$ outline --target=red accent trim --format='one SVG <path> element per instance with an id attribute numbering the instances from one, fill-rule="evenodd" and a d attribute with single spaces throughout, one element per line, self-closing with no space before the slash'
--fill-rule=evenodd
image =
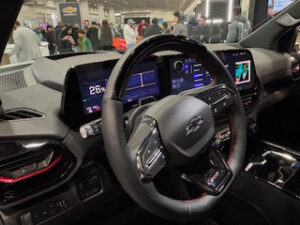
<path id="1" fill-rule="evenodd" d="M 209 195 L 206 193 L 202 193 L 200 197 L 193 199 L 188 200 L 184 200 L 183 202 L 188 203 L 194 202 L 206 197 L 207 196 Z"/>
<path id="2" fill-rule="evenodd" d="M 58 163 L 62 158 L 62 154 L 60 154 L 53 162 L 43 169 L 40 170 L 26 175 L 18 178 L 12 178 L 0 177 L 0 183 L 4 183 L 11 184 L 19 182 L 32 177 L 46 172 L 48 171 Z"/>

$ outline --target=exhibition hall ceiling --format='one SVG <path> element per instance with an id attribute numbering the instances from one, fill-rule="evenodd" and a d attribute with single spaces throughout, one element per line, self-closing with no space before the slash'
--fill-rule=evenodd
<path id="1" fill-rule="evenodd" d="M 141 9 L 143 10 L 157 8 L 155 9 L 170 10 L 180 10 L 184 11 L 194 0 L 101 0 L 102 3 L 106 4 L 110 4 L 115 7 L 121 10 L 136 9 Z"/>
<path id="2" fill-rule="evenodd" d="M 103 4 L 107 7 L 112 7 L 120 11 L 125 10 L 143 10 L 152 9 L 173 10 L 181 10 L 183 11 L 188 7 L 194 2 L 199 2 L 200 4 L 201 0 L 88 0 L 89 4 L 92 5 L 96 6 L 98 2 Z M 27 4 L 34 5 L 45 5 L 46 0 L 25 0 L 26 5 Z M 63 0 L 53 0 L 51 1 L 60 2 L 66 2 Z M 87 1 L 85 0 L 78 0 L 74 2 Z"/>

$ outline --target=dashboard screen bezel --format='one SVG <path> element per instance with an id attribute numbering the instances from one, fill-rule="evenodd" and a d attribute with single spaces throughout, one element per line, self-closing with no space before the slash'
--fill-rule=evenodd
<path id="1" fill-rule="evenodd" d="M 173 65 L 170 64 L 170 62 L 174 60 L 175 61 L 184 61 L 182 60 L 193 58 L 193 57 L 182 54 L 177 54 L 179 55 L 172 55 L 165 57 L 165 64 L 167 67 L 169 75 L 169 86 L 170 94 L 176 94 L 174 95 L 181 93 L 179 92 L 175 92 L 173 88 L 172 87 L 172 79 L 174 78 L 171 76 L 177 72 L 171 70 L 173 70 Z M 185 89 L 182 91 L 180 92 L 185 92 L 183 91 L 194 89 L 192 88 L 188 88 L 190 89 Z M 213 80 L 208 84 L 209 86 L 212 82 L 213 84 Z"/>
<path id="2" fill-rule="evenodd" d="M 79 81 L 75 68 L 72 68 L 68 70 L 65 80 L 64 91 L 63 91 L 61 108 L 60 113 L 64 121 L 65 122 L 69 125 L 71 129 L 77 129 L 82 125 L 89 122 L 97 119 L 101 117 L 101 112 L 96 113 L 88 115 L 85 114 L 83 108 L 83 103 L 81 100 L 81 92 L 79 86 Z"/>
<path id="3" fill-rule="evenodd" d="M 63 119 L 72 129 L 76 130 L 82 125 L 101 118 L 101 112 L 102 111 L 90 114 L 85 114 L 83 107 L 80 84 L 78 77 L 78 69 L 82 69 L 88 71 L 99 70 L 99 68 L 114 68 L 115 64 L 117 63 L 118 59 L 114 59 L 116 60 L 111 60 L 81 65 L 69 69 L 66 75 L 61 107 L 60 114 Z M 171 74 L 169 62 L 171 58 L 172 59 L 176 58 L 181 59 L 185 57 L 191 58 L 181 54 L 171 54 L 173 55 L 156 56 L 152 56 L 148 58 L 145 62 L 151 61 L 155 62 L 157 66 L 157 70 L 158 82 L 160 93 L 151 100 L 148 101 L 158 100 L 172 93 Z M 251 88 L 249 88 L 246 90 L 240 90 L 240 93 L 247 93 L 255 88 L 256 82 L 256 72 L 254 63 L 251 51 L 244 49 L 238 50 L 232 50 L 214 51 L 215 55 L 219 55 L 225 52 L 228 54 L 239 53 L 243 51 L 247 53 L 251 62 L 253 73 L 251 74 L 252 80 Z M 140 103 L 142 102 L 137 101 L 124 104 L 124 112 L 125 112 L 142 104 Z"/>
<path id="4" fill-rule="evenodd" d="M 107 60 L 109 61 L 98 62 L 89 64 L 79 65 L 75 67 L 68 70 L 65 80 L 65 83 L 62 97 L 62 101 L 61 105 L 60 114 L 63 119 L 71 128 L 76 130 L 82 125 L 101 118 L 101 111 L 88 114 L 85 113 L 82 99 L 82 95 L 80 85 L 80 81 L 79 77 L 81 71 L 96 71 L 100 68 L 105 69 L 113 69 L 116 64 L 118 60 Z M 157 71 L 158 87 L 159 91 L 162 90 L 161 85 L 162 84 L 159 73 L 159 66 L 157 63 L 156 57 L 150 57 L 144 62 L 147 63 L 152 62 L 157 64 Z M 133 101 L 124 104 L 124 111 L 128 111 L 141 103 L 138 101 Z M 159 95 L 152 96 L 156 99 L 161 99 L 161 93 L 157 94 Z M 147 98 L 143 99 L 146 100 Z"/>
<path id="5" fill-rule="evenodd" d="M 256 72 L 255 65 L 251 51 L 250 51 L 247 49 L 229 49 L 231 50 L 226 50 L 214 51 L 214 54 L 216 54 L 218 58 L 222 61 L 225 66 L 224 60 L 221 55 L 245 52 L 249 58 L 250 59 L 246 59 L 247 61 L 251 61 L 251 67 L 250 82 L 249 86 L 246 88 L 242 87 L 243 83 L 237 84 L 236 85 L 239 92 L 242 93 L 248 92 L 252 90 L 255 86 L 256 82 L 256 76 L 257 78 Z M 241 62 L 246 60 L 243 60 L 235 63 L 239 63 Z M 233 79 L 235 79 L 234 76 Z"/>
<path id="6" fill-rule="evenodd" d="M 231 50 L 227 50 L 213 51 L 220 60 L 224 63 L 224 59 L 221 58 L 226 54 L 242 53 L 244 52 L 246 53 L 248 57 L 247 61 L 251 61 L 251 73 L 250 82 L 249 86 L 246 88 L 240 85 L 246 85 L 244 84 L 237 84 L 237 87 L 240 92 L 243 93 L 251 91 L 255 86 L 256 82 L 256 73 L 254 61 L 252 55 L 252 53 L 247 49 L 229 49 Z M 172 65 L 170 63 L 171 60 L 183 60 L 187 58 L 192 58 L 192 57 L 181 54 L 177 54 L 179 55 L 172 55 L 165 57 L 165 65 L 169 67 L 168 70 L 170 74 L 170 83 L 172 79 L 172 73 L 171 69 Z M 170 93 L 174 92 L 173 91 L 172 87 L 172 83 L 169 84 L 170 88 Z M 229 73 L 232 74 L 233 79 L 235 79 L 235 74 Z"/>

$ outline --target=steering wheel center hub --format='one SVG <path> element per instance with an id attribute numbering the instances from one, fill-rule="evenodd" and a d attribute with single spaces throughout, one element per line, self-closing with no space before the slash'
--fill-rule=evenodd
<path id="1" fill-rule="evenodd" d="M 195 158 L 203 151 L 214 135 L 215 130 L 213 114 L 208 104 L 201 100 L 190 96 L 182 96 L 170 96 L 165 98 L 150 108 L 145 114 L 155 119 L 163 142 L 166 148 L 174 158 L 182 160 L 187 160 Z"/>

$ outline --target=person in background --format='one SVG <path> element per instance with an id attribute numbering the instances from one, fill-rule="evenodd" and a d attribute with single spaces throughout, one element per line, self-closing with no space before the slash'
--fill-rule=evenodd
<path id="1" fill-rule="evenodd" d="M 201 29 L 200 25 L 196 19 L 196 17 L 194 13 L 193 13 L 189 15 L 188 20 L 187 28 L 188 32 L 188 36 L 198 41 L 200 41 Z"/>
<path id="2" fill-rule="evenodd" d="M 132 47 L 132 46 L 136 44 L 137 40 L 136 39 L 138 35 L 138 34 L 135 28 L 135 21 L 133 19 L 129 19 L 127 22 L 127 23 L 124 27 L 124 37 L 126 41 L 127 47 L 128 49 Z"/>
<path id="3" fill-rule="evenodd" d="M 175 24 L 173 33 L 175 34 L 173 35 L 182 35 L 187 36 L 188 34 L 187 28 L 184 23 L 185 17 L 183 13 L 178 11 L 177 11 L 173 14 L 174 16 L 173 23 Z"/>
<path id="4" fill-rule="evenodd" d="M 170 30 L 173 35 L 174 32 L 174 26 L 170 26 Z"/>
<path id="5" fill-rule="evenodd" d="M 98 34 L 98 38 L 100 42 L 100 49 L 105 50 L 112 50 L 113 48 L 113 39 L 115 36 L 115 34 L 113 30 L 110 26 L 107 20 L 103 20 L 102 22 L 102 26 L 99 30 Z"/>
<path id="6" fill-rule="evenodd" d="M 146 19 L 143 19 L 138 26 L 138 32 L 139 36 L 144 37 L 145 35 L 146 30 L 149 28 L 149 24 L 144 20 Z"/>
<path id="7" fill-rule="evenodd" d="M 53 26 L 49 25 L 47 27 L 47 31 L 45 35 L 45 39 L 48 43 L 48 47 L 50 55 L 54 55 L 55 54 L 56 44 L 56 34 L 55 34 Z"/>
<path id="8" fill-rule="evenodd" d="M 47 29 L 48 24 L 44 23 L 41 27 L 40 25 L 41 31 L 41 33 L 43 37 L 43 42 L 45 40 L 44 36 L 45 38 L 45 34 Z"/>
<path id="9" fill-rule="evenodd" d="M 58 37 L 61 32 L 63 27 L 63 23 L 60 21 L 56 24 L 58 25 L 54 28 L 55 36 L 56 34 L 56 39 L 58 39 Z"/>
<path id="10" fill-rule="evenodd" d="M 89 26 L 84 26 L 83 28 L 83 32 L 84 30 L 86 34 L 87 33 L 88 27 Z"/>
<path id="11" fill-rule="evenodd" d="M 122 26 L 123 25 L 119 24 L 115 27 L 115 36 L 118 38 L 123 38 L 123 31 Z"/>
<path id="12" fill-rule="evenodd" d="M 62 35 L 63 32 L 65 32 L 65 30 L 68 25 L 63 25 L 61 28 L 61 29 L 57 37 L 56 38 L 56 45 L 57 47 L 60 43 L 60 39 Z"/>
<path id="13" fill-rule="evenodd" d="M 14 27 L 13 37 L 14 43 L 14 47 L 11 53 L 13 55 L 15 54 L 18 62 L 24 62 L 32 60 L 41 57 L 41 53 L 39 47 L 40 43 L 40 39 L 38 37 L 35 33 L 35 32 L 27 28 L 20 26 L 20 22 L 16 21 Z"/>
<path id="14" fill-rule="evenodd" d="M 212 24 L 210 28 L 210 32 L 209 43 L 219 43 L 223 40 L 221 40 L 222 30 L 220 26 L 216 24 Z"/>
<path id="15" fill-rule="evenodd" d="M 238 6 L 233 9 L 233 18 L 232 22 L 228 25 L 228 32 L 226 40 L 226 43 L 232 43 L 237 42 L 246 36 L 251 32 L 251 24 L 249 20 L 248 20 L 243 16 L 241 14 L 242 11 L 240 6 Z"/>
<path id="16" fill-rule="evenodd" d="M 78 38 L 79 40 L 78 32 L 80 29 L 80 25 L 79 24 L 75 24 L 73 28 L 73 30 L 72 35 L 74 39 L 76 44 L 77 44 Z"/>
<path id="17" fill-rule="evenodd" d="M 91 52 L 92 50 L 91 42 L 86 36 L 86 35 L 85 31 L 81 30 L 79 30 L 78 33 L 78 43 L 80 50 L 80 52 Z"/>
<path id="18" fill-rule="evenodd" d="M 42 27 L 37 27 L 34 31 L 42 43 L 43 40 L 44 42 L 44 37 L 42 33 L 43 31 Z"/>
<path id="19" fill-rule="evenodd" d="M 170 34 L 171 32 L 170 28 L 168 27 L 168 23 L 167 22 L 163 22 L 162 27 L 162 33 L 165 34 Z"/>
<path id="20" fill-rule="evenodd" d="M 98 33 L 99 31 L 97 23 L 94 21 L 90 24 L 92 25 L 88 28 L 86 36 L 89 38 L 92 44 L 92 47 L 94 51 L 95 51 L 99 50 L 100 42 L 99 44 Z"/>
<path id="21" fill-rule="evenodd" d="M 74 44 L 75 46 L 75 41 L 72 35 L 73 30 L 71 26 L 67 26 L 65 30 L 61 32 L 59 39 L 59 44 L 58 49 L 60 53 L 70 53 L 74 52 L 73 49 Z"/>
<path id="22" fill-rule="evenodd" d="M 113 32 L 114 33 L 115 33 L 114 28 L 114 24 L 113 23 L 109 23 L 109 25 L 111 29 Z M 103 21 L 102 20 L 102 22 L 103 22 Z M 102 26 L 101 25 L 101 27 L 102 27 Z"/>
<path id="23" fill-rule="evenodd" d="M 158 26 L 158 20 L 157 18 L 153 18 L 152 20 L 152 24 L 146 31 L 144 35 L 145 38 L 148 37 L 155 35 L 157 35 L 162 33 L 162 29 Z"/>
<path id="24" fill-rule="evenodd" d="M 220 42 L 225 42 L 227 38 L 228 30 L 228 22 L 224 22 L 219 25 L 221 31 L 220 34 Z"/>
<path id="25" fill-rule="evenodd" d="M 200 41 L 203 43 L 209 43 L 210 33 L 210 28 L 208 24 L 207 25 L 207 21 L 206 17 L 202 16 L 201 15 L 200 22 Z"/>

